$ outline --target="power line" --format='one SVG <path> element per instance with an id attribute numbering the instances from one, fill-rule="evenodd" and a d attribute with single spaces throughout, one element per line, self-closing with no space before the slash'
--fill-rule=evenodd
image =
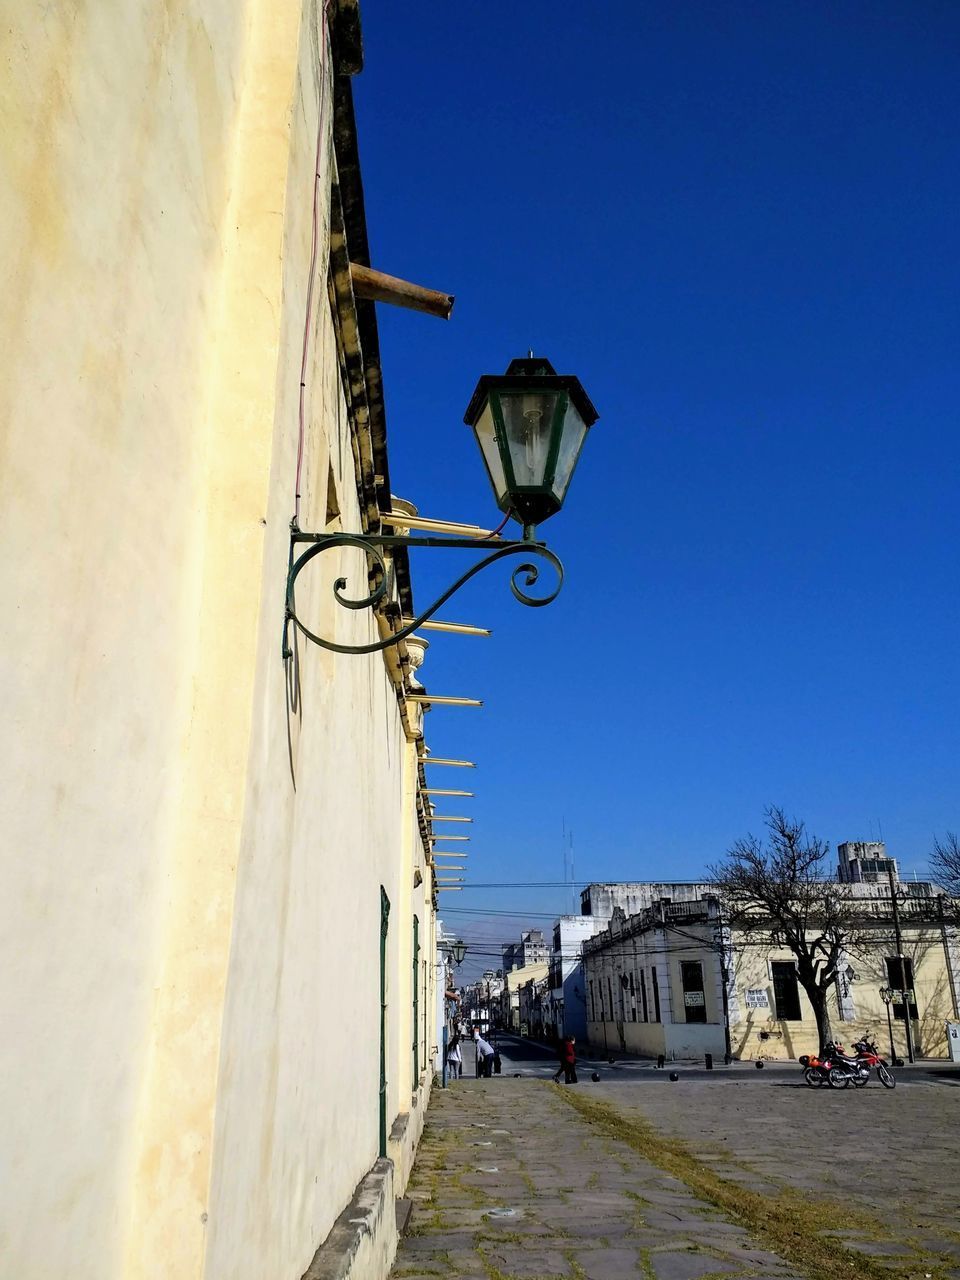
<path id="1" fill-rule="evenodd" d="M 445 908 L 440 913 L 443 917 L 450 914 L 467 915 L 485 917 L 503 917 L 520 920 L 535 919 L 555 921 L 560 918 L 557 912 L 542 912 L 518 910 L 514 911 L 497 909 L 471 908 Z M 611 917 L 575 916 L 576 918 L 609 920 Z"/>
<path id="2" fill-rule="evenodd" d="M 474 888 L 563 888 L 578 887 L 583 888 L 595 886 L 600 887 L 614 887 L 636 885 L 703 885 L 711 883 L 706 878 L 689 880 L 682 879 L 631 881 L 603 880 L 594 878 L 588 881 L 551 881 L 473 882 L 467 887 Z"/>
<path id="3" fill-rule="evenodd" d="M 700 936 L 672 923 L 656 921 L 649 932 L 664 930 L 688 941 L 657 947 L 647 947 L 643 934 L 633 935 L 627 939 L 620 937 L 591 953 L 590 958 L 598 960 L 632 958 L 642 954 L 657 955 L 687 953 L 696 949 L 718 951 L 719 945 L 715 938 Z M 462 938 L 473 958 L 502 958 L 503 949 L 514 944 L 508 942 L 499 944 L 489 938 L 468 938 Z M 731 945 L 734 951 L 750 948 L 766 951 L 788 950 L 765 938 L 739 936 Z M 582 943 L 572 948 L 551 949 L 551 958 L 580 961 L 585 958 Z M 870 931 L 870 941 L 873 946 L 895 945 L 895 934 Z M 914 924 L 915 929 L 935 931 L 938 926 L 931 921 Z M 918 943 L 924 939 L 912 939 Z M 603 935 L 595 934 L 594 939 Z"/>

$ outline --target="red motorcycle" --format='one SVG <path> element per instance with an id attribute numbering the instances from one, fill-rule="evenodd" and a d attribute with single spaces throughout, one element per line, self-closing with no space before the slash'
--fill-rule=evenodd
<path id="1" fill-rule="evenodd" d="M 852 1082 L 856 1088 L 862 1088 L 868 1083 L 872 1069 L 876 1067 L 877 1075 L 884 1087 L 891 1089 L 895 1087 L 895 1080 L 875 1043 L 865 1037 L 853 1045 L 855 1056 L 845 1054 L 841 1046 L 834 1044 L 834 1061 L 827 1081 L 834 1088 L 845 1088 Z"/>
<path id="2" fill-rule="evenodd" d="M 820 1055 L 801 1055 L 799 1061 L 803 1069 L 804 1079 L 807 1085 L 811 1087 L 820 1087 L 827 1084 L 829 1076 L 833 1063 L 827 1052 L 827 1048 L 823 1048 Z"/>
<path id="3" fill-rule="evenodd" d="M 853 1083 L 856 1088 L 862 1088 L 868 1083 L 872 1069 L 876 1068 L 879 1081 L 888 1089 L 894 1088 L 896 1082 L 875 1043 L 865 1037 L 853 1045 L 855 1056 L 846 1054 L 842 1046 L 832 1041 L 825 1045 L 819 1055 L 803 1055 L 800 1059 L 806 1083 L 812 1087 L 819 1087 L 826 1084 L 833 1088 L 844 1089 Z"/>

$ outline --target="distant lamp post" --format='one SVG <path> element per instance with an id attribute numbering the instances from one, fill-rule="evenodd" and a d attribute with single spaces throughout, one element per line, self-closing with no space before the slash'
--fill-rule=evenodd
<path id="1" fill-rule="evenodd" d="M 899 1065 L 899 1061 L 895 1048 L 891 1010 L 891 1006 L 896 996 L 896 992 L 894 988 L 888 986 L 880 987 L 880 996 L 886 1007 L 888 1022 L 888 1027 L 890 1046 L 891 1066 Z"/>
<path id="2" fill-rule="evenodd" d="M 538 566 L 529 559 L 515 567 L 509 583 L 518 602 L 536 608 L 553 602 L 563 585 L 563 567 L 557 556 L 536 536 L 536 526 L 561 509 L 589 428 L 598 418 L 597 412 L 576 376 L 557 374 L 548 360 L 530 355 L 511 362 L 505 375 L 482 375 L 463 418 L 475 433 L 498 506 L 522 526 L 521 539 L 493 541 L 467 537 L 371 533 L 308 533 L 292 521 L 282 652 L 285 661 L 293 656 L 289 635 L 291 624 L 312 642 L 330 651 L 347 654 L 365 654 L 387 649 L 406 639 L 477 573 L 503 558 L 520 555 L 546 560 L 557 573 L 557 586 L 546 596 L 532 596 L 519 585 L 518 578 L 525 573 L 524 587 L 532 587 L 539 578 Z M 395 548 L 425 547 L 488 552 L 417 617 L 384 639 L 362 645 L 340 644 L 312 632 L 296 614 L 295 582 L 305 566 L 324 550 L 351 546 L 366 554 L 372 590 L 358 599 L 345 596 L 346 578 L 337 578 L 332 587 L 337 604 L 349 610 L 374 609 L 385 600 L 390 582 L 386 559 Z"/>
<path id="3" fill-rule="evenodd" d="M 557 374 L 549 360 L 531 355 L 511 362 L 505 374 L 481 376 L 463 419 L 474 431 L 499 508 L 522 524 L 524 541 L 534 540 L 536 526 L 561 509 L 589 428 L 599 417 L 577 377 Z"/>

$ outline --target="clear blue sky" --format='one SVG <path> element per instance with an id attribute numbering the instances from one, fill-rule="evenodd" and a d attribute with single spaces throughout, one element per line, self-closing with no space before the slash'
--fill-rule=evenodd
<path id="1" fill-rule="evenodd" d="M 560 879 L 562 821 L 574 832 L 577 879 L 694 878 L 777 802 L 831 842 L 882 835 L 908 868 L 925 864 L 933 833 L 960 826 L 958 527 L 960 271 L 960 6 L 923 0 L 811 3 L 670 0 L 570 5 L 363 1 L 366 67 L 355 88 L 373 265 L 458 296 L 451 322 L 379 307 L 393 486 L 431 515 L 488 524 L 498 518 L 463 411 L 477 378 L 531 348 L 581 379 L 600 411 L 563 512 L 541 529 L 566 564 L 567 583 L 557 603 L 541 612 L 516 606 L 497 567 L 446 608 L 446 617 L 494 626 L 492 640 L 434 639 L 422 674 L 431 691 L 483 697 L 484 710 L 432 710 L 427 735 L 433 751 L 476 759 L 471 877 L 476 881 Z M 458 906 L 556 910 L 562 894 L 473 890 L 446 898 Z M 449 559 L 415 561 L 416 598 L 424 605 L 443 587 Z M 435 769 L 437 784 L 455 785 L 464 774 Z"/>

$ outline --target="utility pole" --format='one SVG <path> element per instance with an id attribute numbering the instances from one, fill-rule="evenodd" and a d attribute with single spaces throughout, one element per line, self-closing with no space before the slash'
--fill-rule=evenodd
<path id="1" fill-rule="evenodd" d="M 944 906 L 945 895 L 941 892 L 937 899 L 938 916 L 952 1002 L 954 1019 L 960 1018 L 960 998 L 958 998 L 957 979 L 953 959 L 950 936 L 947 929 Z"/>
<path id="2" fill-rule="evenodd" d="M 715 938 L 715 943 L 718 955 L 722 989 L 722 1010 L 725 1044 L 725 1053 L 724 1057 L 725 1065 L 730 1065 L 732 1058 L 732 1050 L 730 1026 L 729 997 L 729 973 L 727 963 L 727 951 L 722 912 L 722 904 L 717 897 L 717 918 Z"/>
<path id="3" fill-rule="evenodd" d="M 904 955 L 902 933 L 900 924 L 899 907 L 893 872 L 893 864 L 891 859 L 886 867 L 890 889 L 896 943 L 897 957 L 899 964 L 906 1036 L 907 1054 L 909 1063 L 915 1063 L 910 993 L 906 979 L 906 959 Z"/>

